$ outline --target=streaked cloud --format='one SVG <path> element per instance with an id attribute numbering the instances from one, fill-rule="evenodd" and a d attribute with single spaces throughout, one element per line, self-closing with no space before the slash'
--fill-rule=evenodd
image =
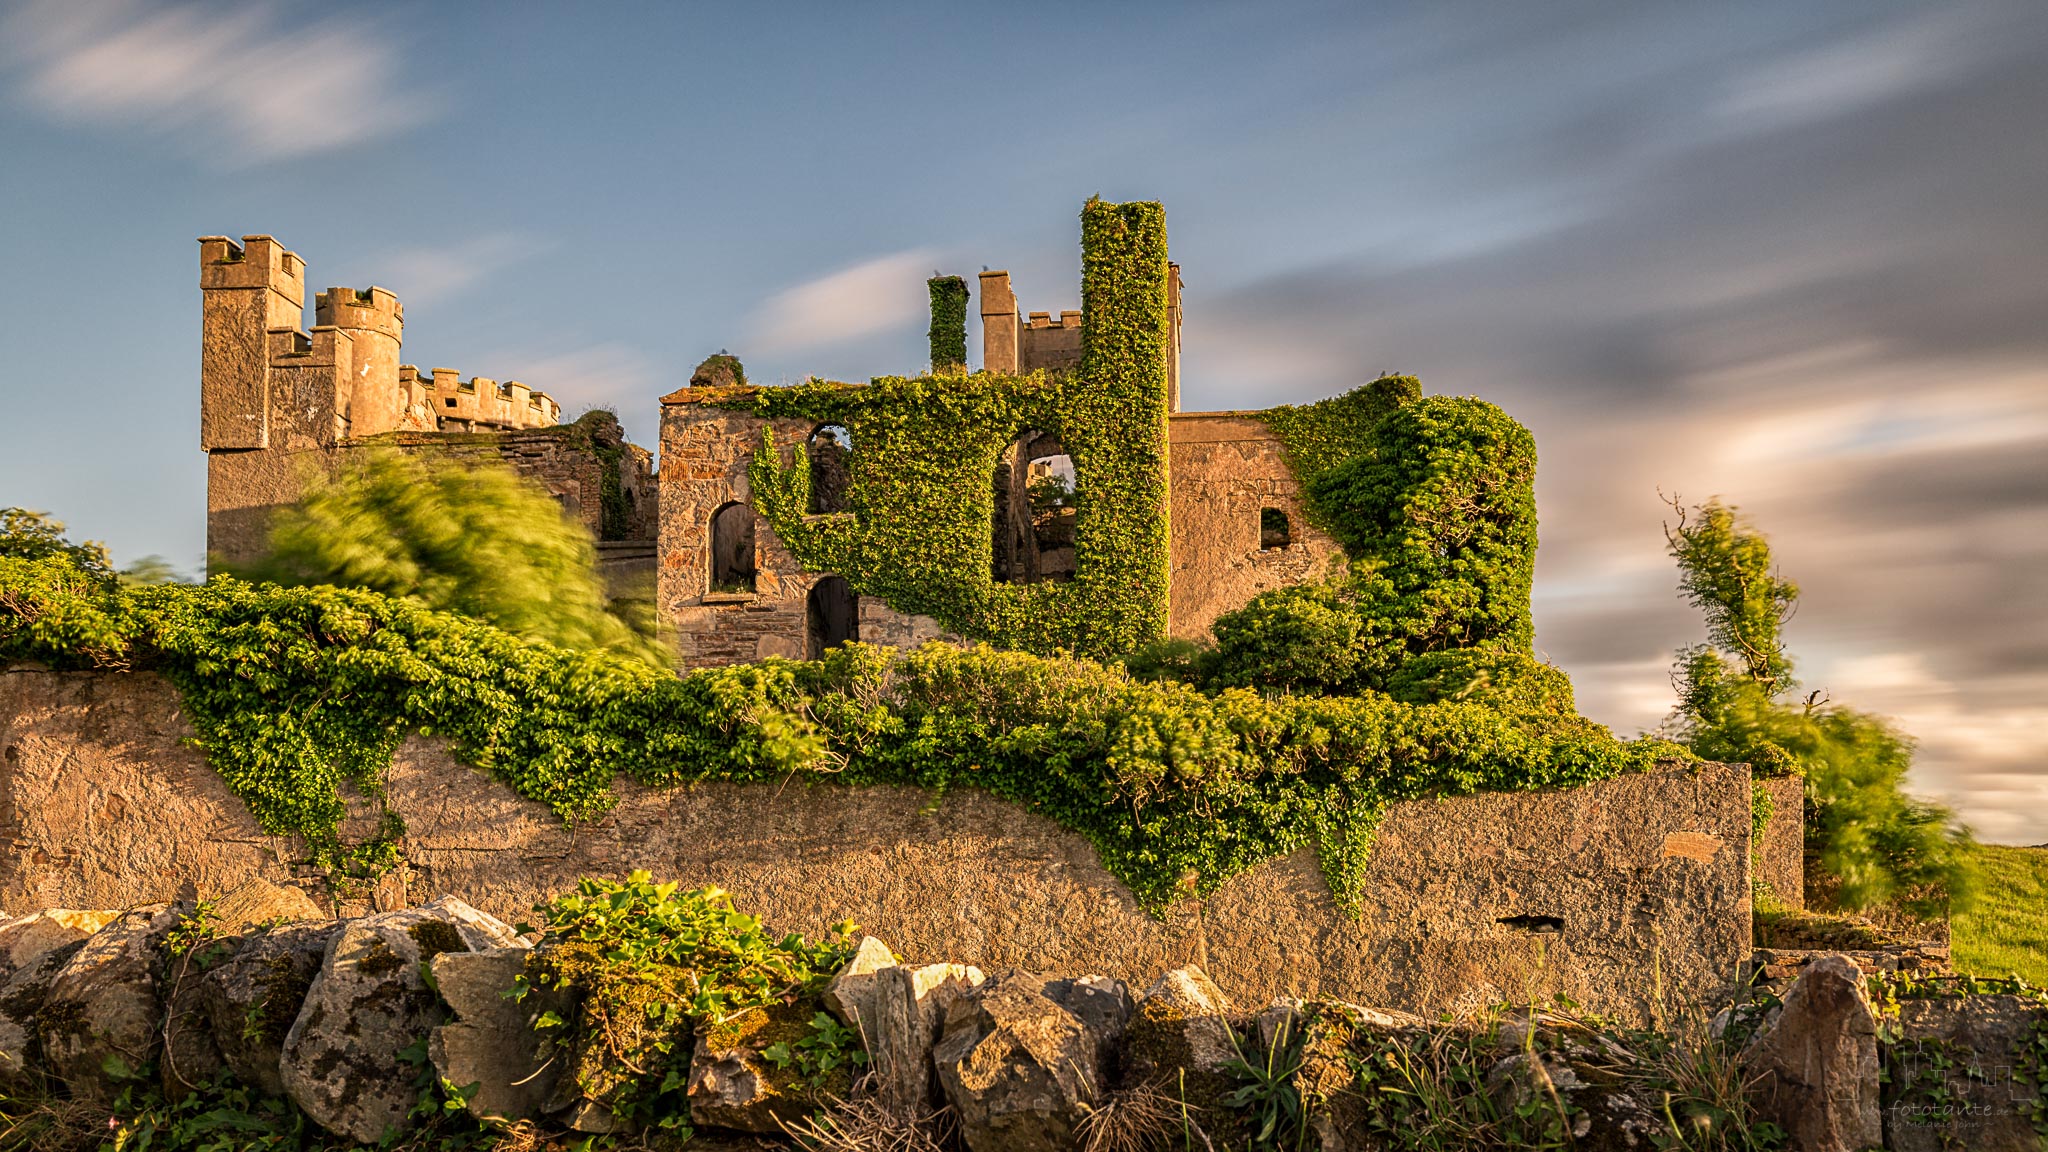
<path id="1" fill-rule="evenodd" d="M 277 5 L 263 3 L 148 5 L 135 1 L 30 0 L 0 20 L 0 51 L 22 100 L 61 120 L 172 133 L 187 144 L 245 162 L 284 159 L 337 149 L 402 130 L 435 114 L 438 101 L 402 76 L 395 48 L 381 21 L 356 15 L 294 24 Z"/>
<path id="2" fill-rule="evenodd" d="M 1294 269 L 1188 305 L 1187 361 L 1195 401 L 1236 406 L 1305 399 L 1391 369 L 1417 372 L 1431 391 L 1495 399 L 1537 433 L 1543 540 L 1537 583 L 1538 647 L 1573 674 L 1584 710 L 1624 732 L 1656 726 L 1674 701 L 1667 674 L 1675 648 L 1704 638 L 1698 614 L 1678 600 L 1658 491 L 1728 499 L 1755 518 L 1804 596 L 1787 633 L 1804 682 L 1846 705 L 1895 717 L 1919 742 L 1915 787 L 1954 804 L 1989 840 L 2048 841 L 2048 772 L 2038 756 L 2048 717 L 2048 356 L 2048 239 L 2038 191 L 2048 170 L 2048 36 L 2037 7 L 1989 2 L 1832 37 L 1816 34 L 1764 64 L 1720 69 L 1714 116 L 1663 120 L 1664 131 L 1603 151 L 1560 146 L 1552 163 L 1600 190 L 1581 216 L 1507 245 L 1401 264 L 1358 257 Z M 1662 75 L 1547 110 L 1562 140 L 1578 140 L 1594 110 L 1657 106 Z M 1512 177 L 1546 180 L 1524 153 Z"/>
<path id="3" fill-rule="evenodd" d="M 930 303 L 925 283 L 939 257 L 932 249 L 916 248 L 864 261 L 776 293 L 757 310 L 751 325 L 753 347 L 771 355 L 827 350 L 914 324 L 926 316 Z"/>

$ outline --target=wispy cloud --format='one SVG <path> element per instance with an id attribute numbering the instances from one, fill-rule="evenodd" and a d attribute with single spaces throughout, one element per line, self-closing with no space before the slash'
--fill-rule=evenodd
<path id="1" fill-rule="evenodd" d="M 1804 595 L 1787 635 L 1803 681 L 1845 705 L 1893 716 L 1919 741 L 1914 786 L 1952 802 L 1990 840 L 2048 840 L 2048 778 L 2036 753 L 2048 712 L 2048 439 L 2048 286 L 2038 193 L 2048 142 L 2037 128 L 2048 101 L 2048 46 L 2034 7 L 1989 4 L 1805 47 L 1769 66 L 1726 76 L 1725 126 L 1670 135 L 1647 157 L 1609 161 L 1586 220 L 1503 247 L 1394 266 L 1360 257 L 1303 267 L 1209 300 L 1190 294 L 1188 338 L 1191 400 L 1242 404 L 1311 398 L 1391 368 L 1418 372 L 1431 390 L 1494 399 L 1534 429 L 1541 449 L 1542 539 L 1536 601 L 1539 646 L 1575 677 L 1581 708 L 1625 732 L 1658 723 L 1674 701 L 1667 674 L 1674 648 L 1705 638 L 1698 614 L 1678 600 L 1657 491 L 1728 498 L 1754 517 Z"/>
<path id="2" fill-rule="evenodd" d="M 284 159 L 336 149 L 402 130 L 433 115 L 437 101 L 403 81 L 393 45 L 379 21 L 353 17 L 291 26 L 271 4 L 150 6 L 133 0 L 83 4 L 74 0 L 30 0 L 0 22 L 0 56 L 14 73 L 20 97 L 58 119 L 173 132 L 186 142 L 244 161 Z"/>
<path id="3" fill-rule="evenodd" d="M 918 248 L 872 259 L 779 292 L 765 301 L 750 324 L 755 346 L 772 355 L 829 348 L 896 329 L 922 317 L 929 305 L 925 281 L 938 257 L 933 250 Z"/>
<path id="4" fill-rule="evenodd" d="M 442 245 L 412 245 L 371 252 L 340 265 L 340 272 L 355 279 L 349 286 L 365 287 L 372 283 L 391 289 L 408 306 L 435 305 L 458 296 L 508 268 L 547 251 L 549 244 L 524 233 L 496 232 Z"/>

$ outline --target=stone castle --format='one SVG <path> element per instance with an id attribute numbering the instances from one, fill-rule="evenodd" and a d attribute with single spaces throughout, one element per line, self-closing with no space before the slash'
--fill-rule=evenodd
<path id="1" fill-rule="evenodd" d="M 752 507 L 748 467 L 765 423 L 781 443 L 810 445 L 815 488 L 830 512 L 847 452 L 859 450 L 843 428 L 761 418 L 703 403 L 704 386 L 730 382 L 729 357 L 712 357 L 682 387 L 661 397 L 660 457 L 625 441 L 615 418 L 601 410 L 565 426 L 558 401 L 537 386 L 403 364 L 404 309 L 383 287 L 316 292 L 314 326 L 303 330 L 306 262 L 271 236 L 202 237 L 201 439 L 208 456 L 208 552 L 230 564 L 261 554 L 269 511 L 297 500 L 311 479 L 358 451 L 373 447 L 499 455 L 548 491 L 591 530 L 613 589 L 653 586 L 658 614 L 685 668 L 815 654 L 850 639 L 903 646 L 949 635 L 938 622 L 856 594 L 836 574 L 804 571 Z M 1172 636 L 1200 637 L 1214 619 L 1264 590 L 1319 576 L 1342 550 L 1307 521 L 1300 488 L 1275 435 L 1251 412 L 1179 412 L 1180 275 L 1169 267 L 1168 401 Z M 998 493 L 992 533 L 996 580 L 1021 582 L 1072 578 L 1071 508 L 1033 508 L 1032 484 L 1072 481 L 1073 468 L 1056 435 L 1026 430 L 1015 439 L 992 480 Z M 979 278 L 983 369 L 999 372 L 1072 372 L 1082 357 L 1082 314 L 1077 310 L 1021 312 L 1007 272 L 986 271 Z"/>

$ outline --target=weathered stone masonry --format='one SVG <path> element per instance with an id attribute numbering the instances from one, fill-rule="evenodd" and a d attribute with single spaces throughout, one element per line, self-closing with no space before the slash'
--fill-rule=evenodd
<path id="1" fill-rule="evenodd" d="M 303 332 L 306 264 L 271 237 L 253 234 L 237 244 L 225 237 L 202 237 L 201 447 L 208 453 L 208 552 L 230 563 L 248 561 L 262 554 L 271 510 L 299 499 L 307 483 L 363 448 L 486 450 L 493 449 L 555 497 L 599 539 L 651 541 L 655 520 L 651 453 L 625 442 L 615 419 L 601 413 L 588 425 L 560 427 L 560 404 L 517 380 L 464 379 L 453 369 L 420 370 L 401 362 L 404 306 L 385 288 L 333 288 L 315 295 L 315 326 Z M 604 470 L 615 471 L 629 514 L 606 530 L 602 495 Z M 617 449 L 615 461 L 597 452 Z"/>
<path id="2" fill-rule="evenodd" d="M 658 615 L 686 668 L 813 654 L 837 638 L 900 646 L 955 637 L 933 620 L 833 586 L 833 573 L 805 573 L 752 508 L 746 471 L 764 420 L 695 403 L 688 386 L 661 398 L 661 474 L 650 452 L 626 442 L 614 419 L 600 412 L 563 427 L 557 402 L 524 384 L 402 364 L 404 307 L 387 289 L 334 288 L 316 295 L 315 326 L 302 332 L 306 264 L 269 236 L 247 236 L 239 245 L 222 236 L 202 239 L 202 445 L 209 455 L 208 550 L 231 564 L 261 555 L 271 510 L 299 499 L 309 481 L 367 448 L 499 455 L 546 489 L 599 540 L 601 560 L 615 595 L 653 582 Z M 1178 413 L 1180 276 L 1169 267 L 1170 632 L 1198 639 L 1215 618 L 1263 591 L 1321 576 L 1341 550 L 1308 523 L 1300 492 L 1277 439 L 1253 413 Z M 1070 371 L 1079 364 L 1082 313 L 1020 312 L 1006 271 L 980 275 L 984 367 L 995 372 Z M 713 520 L 734 506 L 751 530 L 751 588 L 712 588 Z M 824 621 L 811 594 L 823 584 L 849 623 L 835 628 Z M 802 442 L 817 430 L 800 420 L 774 421 L 779 443 Z M 606 483 L 615 483 L 626 512 L 605 522 Z M 1262 517 L 1284 516 L 1284 538 L 1262 533 Z M 1056 567 L 1056 553 L 1033 557 Z"/>
<path id="3" fill-rule="evenodd" d="M 1188 961 L 1201 965 L 1240 1003 L 1264 1003 L 1274 995 L 1326 996 L 1413 1010 L 1562 994 L 1594 1010 L 1645 1021 L 1682 1001 L 1699 1002 L 1734 979 L 1750 945 L 1750 782 L 1741 766 L 1670 767 L 1564 792 L 1491 794 L 1394 806 L 1373 847 L 1360 920 L 1338 911 L 1311 852 L 1272 861 L 1159 918 L 1148 915 L 1077 834 L 976 790 L 957 788 L 938 801 L 915 789 L 702 784 L 658 792 L 621 782 L 618 808 L 598 822 L 573 829 L 447 754 L 437 742 L 413 737 L 398 753 L 389 798 L 407 823 L 403 867 L 374 898 L 382 908 L 452 892 L 509 921 L 586 874 L 620 876 L 637 867 L 690 884 L 717 883 L 779 930 L 815 933 L 848 916 L 910 956 L 1048 971 L 1103 972 L 1135 983 Z M 230 889 L 249 877 L 294 880 L 299 846 L 265 834 L 193 748 L 173 689 L 150 673 L 58 673 L 17 666 L 0 676 L 0 910 L 117 907 Z"/>

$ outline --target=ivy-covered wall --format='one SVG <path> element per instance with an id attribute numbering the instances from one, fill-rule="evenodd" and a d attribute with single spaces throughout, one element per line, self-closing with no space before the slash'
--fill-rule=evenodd
<path id="1" fill-rule="evenodd" d="M 1167 271 L 1164 213 L 1158 204 L 1090 202 L 1083 211 L 1083 357 L 1077 372 L 1021 375 L 952 372 L 913 378 L 884 377 L 863 386 L 814 381 L 792 388 L 728 388 L 692 399 L 773 421 L 755 451 L 749 478 L 753 507 L 805 570 L 840 574 L 862 597 L 873 597 L 972 639 L 1041 654 L 1063 649 L 1098 656 L 1123 654 L 1165 635 L 1168 620 Z M 990 525 L 996 511 L 991 480 L 1004 449 L 1026 430 L 1057 435 L 1075 471 L 1074 576 L 1069 582 L 999 583 L 993 575 Z M 811 474 L 804 444 L 787 442 L 806 425 L 843 425 L 852 439 L 845 513 L 811 516 Z"/>

